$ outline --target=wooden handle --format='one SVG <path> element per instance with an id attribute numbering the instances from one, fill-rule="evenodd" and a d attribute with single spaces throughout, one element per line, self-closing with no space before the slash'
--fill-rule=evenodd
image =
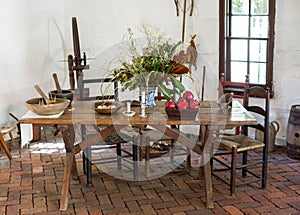
<path id="1" fill-rule="evenodd" d="M 49 104 L 49 99 L 46 95 L 41 89 L 38 85 L 36 85 L 34 86 L 37 91 L 42 97 L 45 101 L 46 104 Z"/>
<path id="2" fill-rule="evenodd" d="M 75 80 L 74 76 L 73 63 L 73 57 L 74 56 L 70 55 L 68 57 L 68 62 L 69 78 L 70 86 L 71 90 L 74 90 L 75 88 Z"/>
<path id="3" fill-rule="evenodd" d="M 52 75 L 55 82 L 56 87 L 59 94 L 63 93 L 62 92 L 58 79 L 57 75 L 58 74 L 54 73 Z"/>

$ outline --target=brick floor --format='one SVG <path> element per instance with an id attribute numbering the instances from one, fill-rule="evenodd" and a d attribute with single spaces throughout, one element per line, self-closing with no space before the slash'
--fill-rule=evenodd
<path id="1" fill-rule="evenodd" d="M 64 155 L 63 145 L 56 140 L 52 143 L 45 143 L 42 138 L 41 143 L 36 143 L 28 149 L 12 149 L 13 160 L 9 162 L 4 153 L 0 151 L 0 214 L 47 214 L 51 215 L 62 214 L 98 215 L 105 214 L 173 214 L 177 215 L 190 214 L 278 214 L 282 215 L 289 214 L 300 214 L 300 161 L 287 157 L 285 148 L 278 148 L 269 155 L 269 169 L 267 189 L 263 190 L 257 185 L 246 185 L 237 189 L 236 197 L 229 196 L 229 188 L 217 179 L 213 177 L 214 191 L 214 209 L 206 209 L 203 181 L 198 176 L 197 158 L 193 156 L 193 167 L 190 173 L 176 171 L 152 180 L 135 182 L 115 178 L 100 171 L 94 167 L 93 186 L 88 186 L 85 182 L 86 178 L 82 170 L 81 155 L 76 155 L 79 178 L 71 182 L 71 190 L 68 210 L 64 212 L 59 212 L 59 201 L 63 175 Z"/>

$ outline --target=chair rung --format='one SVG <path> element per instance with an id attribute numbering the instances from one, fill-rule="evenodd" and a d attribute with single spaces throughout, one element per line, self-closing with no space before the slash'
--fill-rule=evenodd
<path id="1" fill-rule="evenodd" d="M 131 155 L 134 155 L 130 152 L 126 150 L 122 149 L 120 150 L 125 153 L 127 155 L 133 156 Z"/>
<path id="2" fill-rule="evenodd" d="M 256 162 L 249 164 L 240 165 L 236 167 L 236 169 L 249 168 L 250 168 L 259 164 L 262 164 L 263 162 L 264 161 L 260 161 Z"/>
<path id="3" fill-rule="evenodd" d="M 92 164 L 104 164 L 117 162 L 117 160 L 115 157 L 114 159 L 110 158 L 100 158 L 98 159 L 91 159 Z"/>
<path id="4" fill-rule="evenodd" d="M 229 165 L 222 161 L 214 157 L 213 156 L 213 160 L 217 161 L 218 162 L 229 169 L 231 168 Z"/>
<path id="5" fill-rule="evenodd" d="M 230 183 L 228 179 L 225 179 L 217 174 L 216 174 L 212 172 L 212 175 L 219 179 L 223 182 L 228 185 L 230 185 Z"/>
<path id="6" fill-rule="evenodd" d="M 261 178 L 255 178 L 257 179 L 245 180 L 247 181 L 237 183 L 236 186 L 247 184 L 248 184 L 260 181 L 263 179 Z"/>
<path id="7" fill-rule="evenodd" d="M 227 155 L 231 154 L 231 152 L 216 152 L 215 154 L 214 152 L 214 156 L 218 156 Z"/>
<path id="8" fill-rule="evenodd" d="M 261 178 L 261 176 L 247 169 L 246 172 L 257 178 Z"/>

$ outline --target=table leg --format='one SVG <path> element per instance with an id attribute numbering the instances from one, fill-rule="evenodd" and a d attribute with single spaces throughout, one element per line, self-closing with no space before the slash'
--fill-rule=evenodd
<path id="1" fill-rule="evenodd" d="M 69 125 L 67 126 L 59 126 L 59 128 L 61 132 L 62 133 L 66 151 L 66 157 L 64 171 L 63 181 L 61 193 L 60 206 L 60 210 L 62 211 L 66 211 L 68 206 L 68 201 L 69 191 L 71 176 L 71 174 L 73 178 L 78 178 L 77 170 L 76 165 L 74 149 L 75 135 L 74 129 L 73 125 Z"/>
<path id="2" fill-rule="evenodd" d="M 72 169 L 73 157 L 72 153 L 68 152 L 67 154 L 66 152 L 66 158 L 64 172 L 62 188 L 61 192 L 60 207 L 60 211 L 66 211 L 68 206 L 68 201 L 69 189 L 71 174 Z"/>
<path id="3" fill-rule="evenodd" d="M 203 168 L 203 173 L 205 181 L 206 197 L 206 204 L 207 208 L 213 208 L 213 195 L 212 180 L 211 169 L 210 160 L 211 150 L 210 150 L 212 143 L 213 136 L 213 132 L 208 128 L 206 127 L 204 132 L 203 135 L 204 135 L 203 138 L 204 143 L 203 146 L 204 146 L 202 154 L 203 163 L 203 167 L 200 166 L 200 168 Z"/>

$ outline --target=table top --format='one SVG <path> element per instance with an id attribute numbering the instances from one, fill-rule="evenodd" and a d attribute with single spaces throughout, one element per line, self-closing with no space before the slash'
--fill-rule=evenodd
<path id="1" fill-rule="evenodd" d="M 40 124 L 58 124 L 62 125 L 75 124 L 82 124 L 113 125 L 179 125 L 177 124 L 186 125 L 234 125 L 244 125 L 257 124 L 257 122 L 253 115 L 248 112 L 238 101 L 233 101 L 232 107 L 226 112 L 222 111 L 215 101 L 202 101 L 197 115 L 195 120 L 181 120 L 169 119 L 164 109 L 165 102 L 157 102 L 155 107 L 146 107 L 146 113 L 147 117 L 140 117 L 141 109 L 140 107 L 132 107 L 132 111 L 137 113 L 132 117 L 123 115 L 123 112 L 126 111 L 126 104 L 117 112 L 113 114 L 97 114 L 93 108 L 94 101 L 73 101 L 72 106 L 65 111 L 60 117 L 56 118 L 39 117 L 31 118 L 22 118 L 18 121 L 21 123 Z"/>

